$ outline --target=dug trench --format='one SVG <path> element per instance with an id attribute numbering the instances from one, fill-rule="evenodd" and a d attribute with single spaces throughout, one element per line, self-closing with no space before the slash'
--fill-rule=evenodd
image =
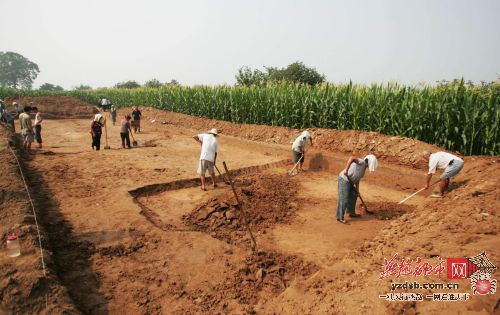
<path id="1" fill-rule="evenodd" d="M 300 224 L 302 231 L 311 228 L 298 214 L 306 205 L 313 209 L 307 199 L 301 196 L 298 190 L 304 190 L 301 178 L 287 176 L 284 166 L 290 167 L 290 162 L 277 164 L 275 168 L 265 167 L 253 167 L 251 172 L 238 171 L 231 174 L 235 178 L 234 183 L 240 204 L 238 204 L 228 184 L 194 201 L 200 180 L 194 179 L 189 181 L 168 183 L 135 189 L 131 194 L 142 209 L 143 215 L 155 225 L 165 231 L 191 233 L 201 233 L 208 243 L 218 244 L 223 252 L 218 255 L 232 256 L 232 263 L 226 262 L 227 277 L 223 283 L 187 294 L 188 298 L 205 312 L 230 311 L 255 311 L 258 305 L 278 296 L 290 287 L 302 283 L 317 274 L 322 266 L 322 260 L 315 255 L 299 251 L 288 251 L 278 243 L 279 237 L 275 232 L 283 228 L 295 228 Z M 357 223 L 370 233 L 360 233 L 367 237 L 376 234 L 380 228 L 386 225 L 386 221 L 412 211 L 415 207 L 387 202 L 373 202 L 369 204 L 375 214 L 365 220 L 361 219 Z M 250 252 L 251 245 L 245 222 L 249 223 L 250 228 L 257 238 L 257 253 Z M 310 169 L 324 170 L 326 165 L 332 163 L 323 157 L 322 167 L 311 167 Z M 373 220 L 378 221 L 377 228 L 367 228 L 368 224 L 373 225 Z M 339 261 L 342 257 L 330 258 L 332 264 Z M 313 176 L 312 183 L 317 184 L 318 177 Z M 323 230 L 316 230 L 316 234 L 322 235 Z M 228 301 L 236 302 L 239 306 L 231 305 Z M 355 242 L 354 237 L 349 240 Z"/>
<path id="2" fill-rule="evenodd" d="M 42 210 L 43 214 L 39 216 L 40 223 L 44 226 L 48 236 L 49 248 L 53 258 L 53 269 L 62 285 L 66 288 L 73 302 L 79 311 L 84 314 L 107 314 L 108 301 L 100 290 L 101 285 L 99 275 L 93 269 L 90 258 L 96 253 L 96 248 L 93 243 L 82 239 L 75 234 L 73 227 L 69 221 L 65 219 L 60 210 L 58 202 L 53 197 L 53 193 L 37 169 L 31 167 L 29 165 L 24 165 L 27 175 L 27 181 L 31 187 L 36 187 L 32 195 L 37 208 Z"/>

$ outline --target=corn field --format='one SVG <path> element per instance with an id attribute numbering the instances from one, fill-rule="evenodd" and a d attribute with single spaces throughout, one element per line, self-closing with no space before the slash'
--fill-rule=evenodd
<path id="1" fill-rule="evenodd" d="M 500 151 L 499 129 L 500 123 L 500 84 L 495 83 L 491 86 L 467 86 L 463 80 L 434 87 L 428 86 L 421 87 L 405 86 L 396 84 L 363 86 L 350 83 L 338 85 L 327 84 L 314 87 L 304 85 L 278 84 L 261 87 L 200 86 L 194 87 L 177 86 L 154 88 L 84 90 L 59 92 L 56 94 L 72 96 L 96 105 L 101 96 L 107 96 L 118 108 L 133 105 L 149 106 L 159 109 L 234 122 L 283 126 L 302 129 L 311 127 L 375 131 L 390 135 L 395 135 L 413 138 L 444 147 L 468 155 L 498 155 Z M 16 91 L 0 88 L 0 98 L 18 93 L 33 96 L 51 94 L 43 91 Z"/>

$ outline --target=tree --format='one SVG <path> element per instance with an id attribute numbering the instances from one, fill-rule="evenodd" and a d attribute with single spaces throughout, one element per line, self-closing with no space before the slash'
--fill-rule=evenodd
<path id="1" fill-rule="evenodd" d="M 238 70 L 238 74 L 236 76 L 237 85 L 264 85 L 270 82 L 281 82 L 281 81 L 314 85 L 319 84 L 325 81 L 325 76 L 317 72 L 316 68 L 310 68 L 306 66 L 301 62 L 296 62 L 289 65 L 285 68 L 265 67 L 265 72 L 261 71 L 257 69 L 253 70 L 247 67 L 243 67 Z"/>
<path id="2" fill-rule="evenodd" d="M 54 85 L 49 83 L 43 83 L 39 88 L 39 90 L 50 91 L 61 91 L 65 90 L 60 86 L 58 85 Z"/>
<path id="3" fill-rule="evenodd" d="M 144 86 L 150 88 L 157 88 L 162 86 L 162 83 L 158 80 L 154 78 L 150 80 L 145 83 Z"/>
<path id="4" fill-rule="evenodd" d="M 238 70 L 238 74 L 235 76 L 238 85 L 250 86 L 251 85 L 259 85 L 257 86 L 265 85 L 268 79 L 267 74 L 257 69 L 253 70 L 248 67 L 243 67 Z"/>
<path id="5" fill-rule="evenodd" d="M 269 77 L 269 81 L 284 81 L 314 85 L 319 84 L 325 81 L 325 76 L 317 72 L 316 68 L 310 68 L 306 66 L 301 62 L 295 62 L 282 69 L 272 68 L 267 68 Z"/>
<path id="6" fill-rule="evenodd" d="M 81 84 L 78 86 L 76 86 L 72 89 L 77 90 L 92 90 L 92 87 L 88 85 Z"/>
<path id="7" fill-rule="evenodd" d="M 18 53 L 10 52 L 0 52 L 0 85 L 3 86 L 15 88 L 31 88 L 34 81 L 38 75 L 39 71 L 38 65 Z"/>
<path id="8" fill-rule="evenodd" d="M 177 80 L 173 79 L 169 82 L 164 84 L 166 85 L 164 86 L 180 86 L 180 84 Z"/>
<path id="9" fill-rule="evenodd" d="M 131 80 L 130 81 L 122 82 L 116 84 L 115 87 L 116 88 L 132 89 L 141 87 L 141 85 L 135 81 Z"/>

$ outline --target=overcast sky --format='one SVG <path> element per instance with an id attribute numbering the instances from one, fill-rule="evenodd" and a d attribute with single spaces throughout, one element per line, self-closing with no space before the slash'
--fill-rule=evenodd
<path id="1" fill-rule="evenodd" d="M 481 80 L 490 81 L 500 77 L 500 0 L 373 0 L 343 1 L 203 0 L 168 1 L 164 0 L 0 0 L 0 51 L 13 51 L 21 54 L 38 64 L 41 70 L 34 86 L 47 82 L 69 88 L 84 83 L 93 87 L 110 86 L 124 80 L 136 80 L 141 83 L 154 77 L 163 82 L 175 79 L 182 84 L 233 84 L 235 74 L 240 67 L 285 66 L 295 61 L 301 61 L 323 73 L 330 82 L 344 82 L 350 79 L 359 83 L 396 81 L 413 84 L 460 77 L 477 82 Z"/>

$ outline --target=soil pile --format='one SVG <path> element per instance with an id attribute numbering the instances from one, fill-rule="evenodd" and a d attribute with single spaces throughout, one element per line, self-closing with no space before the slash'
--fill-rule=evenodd
<path id="1" fill-rule="evenodd" d="M 197 231 L 203 231 L 209 233 L 216 238 L 232 244 L 241 242 L 242 239 L 247 239 L 247 234 L 242 215 L 244 212 L 253 232 L 262 232 L 276 224 L 287 222 L 291 219 L 299 207 L 296 201 L 297 184 L 285 175 L 278 176 L 274 175 L 256 175 L 238 178 L 236 182 L 237 193 L 242 204 L 242 210 L 238 205 L 231 190 L 199 206 L 191 213 L 183 218 L 185 224 Z"/>
<path id="2" fill-rule="evenodd" d="M 36 106 L 42 114 L 44 118 L 91 118 L 93 114 L 97 113 L 98 111 L 95 106 L 81 101 L 75 98 L 66 96 L 47 96 L 35 97 L 18 96 L 14 97 L 9 97 L 4 100 L 10 110 L 14 111 L 15 110 L 11 103 L 16 102 L 23 105 Z"/>
<path id="3" fill-rule="evenodd" d="M 390 220 L 401 216 L 414 210 L 414 207 L 408 205 L 389 202 L 370 202 L 367 206 L 369 211 L 373 212 L 373 216 L 381 220 Z"/>
<path id="4" fill-rule="evenodd" d="M 277 252 L 272 252 L 260 252 L 247 256 L 239 268 L 233 269 L 230 275 L 223 284 L 210 288 L 210 294 L 201 290 L 189 294 L 188 298 L 196 307 L 190 309 L 199 312 L 216 314 L 217 313 L 227 313 L 228 301 L 234 301 L 239 304 L 238 309 L 244 309 L 247 314 L 255 314 L 254 307 L 258 302 L 273 296 L 277 296 L 287 289 L 293 281 L 303 281 L 320 269 L 315 264 L 306 262 L 295 256 L 285 256 Z"/>

